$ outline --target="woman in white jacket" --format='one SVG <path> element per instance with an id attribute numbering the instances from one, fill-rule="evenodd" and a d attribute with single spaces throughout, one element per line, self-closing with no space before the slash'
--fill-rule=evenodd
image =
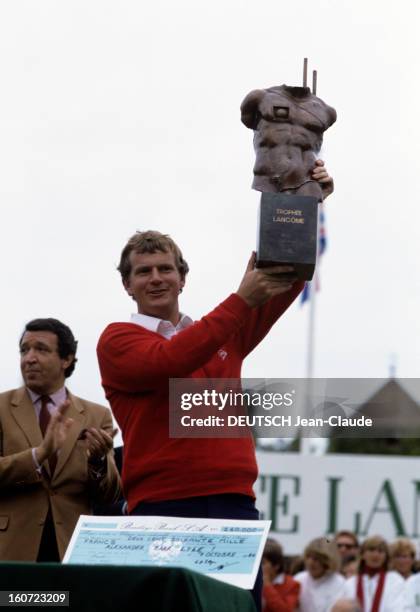
<path id="1" fill-rule="evenodd" d="M 343 597 L 343 593 L 345 586 L 345 579 L 338 573 L 339 561 L 339 557 L 337 548 L 335 544 L 323 538 L 317 538 L 309 543 L 304 552 L 304 559 L 306 571 L 301 572 L 293 577 L 301 584 L 301 588 L 299 600 L 299 612 L 329 612 L 336 601 Z"/>
<path id="2" fill-rule="evenodd" d="M 357 599 L 362 607 L 363 612 L 402 612 L 405 606 L 404 597 L 404 580 L 396 571 L 388 571 L 389 553 L 387 542 L 380 536 L 373 536 L 366 539 L 361 546 L 358 573 L 347 580 L 346 585 L 346 596 Z"/>

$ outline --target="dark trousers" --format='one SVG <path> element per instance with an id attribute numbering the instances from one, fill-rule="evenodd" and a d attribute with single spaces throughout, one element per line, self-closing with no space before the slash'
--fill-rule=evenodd
<path id="1" fill-rule="evenodd" d="M 60 560 L 57 543 L 54 524 L 52 516 L 51 509 L 49 509 L 44 526 L 37 558 L 37 562 L 60 562 Z"/>
<path id="2" fill-rule="evenodd" d="M 239 494 L 222 494 L 218 495 L 214 495 L 156 502 L 142 502 L 136 506 L 130 514 L 144 516 L 167 516 L 197 518 L 253 520 L 259 520 L 259 513 L 255 506 L 254 500 L 247 496 Z M 251 593 L 254 599 L 256 606 L 258 612 L 261 612 L 262 586 L 263 588 L 262 572 L 260 567 L 254 587 Z"/>

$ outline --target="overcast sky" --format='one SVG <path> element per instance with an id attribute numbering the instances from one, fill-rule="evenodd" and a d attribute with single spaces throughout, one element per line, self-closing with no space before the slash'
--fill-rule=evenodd
<path id="1" fill-rule="evenodd" d="M 95 355 L 96 340 L 108 322 L 128 320 L 135 304 L 125 295 L 115 268 L 126 239 L 137 229 L 157 229 L 171 234 L 182 248 L 191 269 L 181 301 L 182 310 L 199 319 L 237 288 L 255 242 L 258 193 L 250 189 L 254 159 L 252 133 L 240 123 L 239 105 L 249 90 L 283 84 L 300 84 L 303 57 L 309 57 L 309 69 L 318 69 L 318 95 L 337 110 L 338 122 L 325 133 L 323 155 L 337 188 L 326 204 L 328 247 L 321 264 L 321 290 L 317 299 L 315 377 L 387 377 L 392 353 L 397 356 L 397 376 L 418 378 L 420 358 L 419 198 L 420 194 L 418 37 L 419 1 L 390 2 L 351 0 L 249 1 L 240 2 L 185 0 L 177 2 L 17 0 L 0 3 L 0 147 L 2 216 L 0 250 L 2 297 L 0 372 L 2 391 L 20 384 L 17 341 L 25 321 L 38 316 L 55 316 L 70 325 L 79 341 L 79 363 L 69 385 L 77 395 L 104 402 Z M 295 304 L 247 361 L 243 373 L 250 377 L 304 377 L 309 309 Z"/>

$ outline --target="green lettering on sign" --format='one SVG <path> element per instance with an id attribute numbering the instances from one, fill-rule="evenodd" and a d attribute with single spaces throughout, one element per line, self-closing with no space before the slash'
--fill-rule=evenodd
<path id="1" fill-rule="evenodd" d="M 420 481 L 416 481 L 414 480 L 413 482 L 415 486 L 414 508 L 413 519 L 413 532 L 411 538 L 415 538 L 419 537 L 418 524 L 419 505 L 420 485 Z"/>
<path id="2" fill-rule="evenodd" d="M 339 482 L 344 478 L 332 478 L 327 479 L 329 483 L 328 489 L 329 493 L 328 502 L 328 514 L 327 527 L 326 534 L 330 534 L 338 532 L 337 524 L 338 508 L 338 488 Z"/>
<path id="3" fill-rule="evenodd" d="M 385 480 L 379 491 L 370 514 L 366 522 L 365 528 L 362 535 L 367 535 L 375 514 L 380 513 L 389 513 L 394 523 L 395 527 L 396 535 L 401 536 L 405 536 L 407 535 L 402 518 L 390 480 Z M 383 495 L 387 503 L 384 507 L 380 507 L 380 503 Z"/>
<path id="4" fill-rule="evenodd" d="M 291 525 L 289 529 L 280 528 L 278 516 L 279 508 L 281 511 L 281 517 L 287 517 L 289 513 L 290 494 L 286 493 L 282 494 L 282 490 L 281 483 L 285 481 L 291 481 L 293 485 L 293 496 L 300 496 L 300 477 L 296 476 L 288 476 L 284 475 L 278 476 L 274 475 L 270 475 L 269 478 L 271 482 L 269 510 L 270 514 L 269 518 L 272 520 L 271 530 L 280 533 L 286 534 L 297 533 L 299 525 L 299 517 L 296 515 L 291 516 Z"/>
<path id="5" fill-rule="evenodd" d="M 266 491 L 266 476 L 260 474 L 258 478 L 258 481 L 260 485 L 260 489 L 261 493 L 265 493 Z M 260 510 L 260 518 L 261 520 L 265 520 L 267 518 L 266 516 L 266 512 Z"/>
<path id="6" fill-rule="evenodd" d="M 354 522 L 354 526 L 353 531 L 357 536 L 362 535 L 362 527 L 361 529 L 362 521 L 362 517 L 360 512 L 356 512 L 354 516 L 355 521 Z"/>

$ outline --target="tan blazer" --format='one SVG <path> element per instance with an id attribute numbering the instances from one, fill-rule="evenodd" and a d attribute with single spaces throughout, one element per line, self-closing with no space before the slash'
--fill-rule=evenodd
<path id="1" fill-rule="evenodd" d="M 45 462 L 45 474 L 40 474 L 36 471 L 31 449 L 41 444 L 42 436 L 34 407 L 25 387 L 0 393 L 0 560 L 13 560 L 36 561 L 43 528 L 50 503 L 55 526 L 59 553 L 62 558 L 80 514 L 91 514 L 93 501 L 113 502 L 119 494 L 119 478 L 112 452 L 107 455 L 107 475 L 98 481 L 88 466 L 84 440 L 77 439 L 83 428 L 94 427 L 112 431 L 112 421 L 109 409 L 69 394 L 70 406 L 65 415 L 74 420 L 64 445 L 59 453 L 56 467 L 52 479 L 50 479 L 48 462 Z"/>

